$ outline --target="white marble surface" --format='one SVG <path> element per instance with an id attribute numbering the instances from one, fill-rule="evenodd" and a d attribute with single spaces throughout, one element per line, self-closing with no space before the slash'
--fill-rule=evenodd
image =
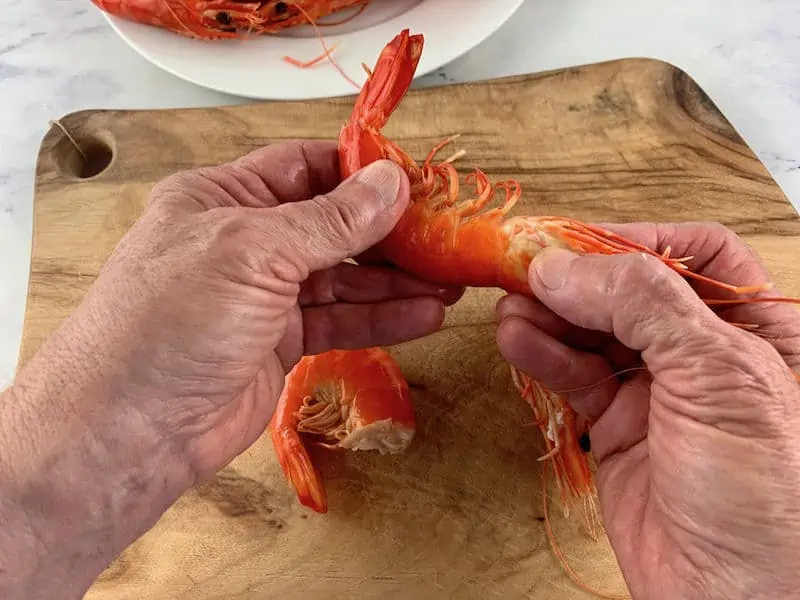
<path id="1" fill-rule="evenodd" d="M 418 82 L 419 86 L 518 74 L 632 56 L 646 56 L 666 60 L 682 68 L 698 81 L 757 153 L 797 209 L 800 205 L 800 3 L 796 0 L 671 0 L 667 2 L 624 0 L 527 0 L 515 17 L 487 41 L 462 58 Z M 38 146 L 49 120 L 83 108 L 149 108 L 202 106 L 238 103 L 245 100 L 214 93 L 173 77 L 148 63 L 118 38 L 89 0 L 5 0 L 0 16 L 0 182 L 0 330 L 0 388 L 12 380 L 17 359 L 26 295 L 32 222 L 32 180 Z M 471 2 L 492 0 L 463 0 L 465 11 Z"/>

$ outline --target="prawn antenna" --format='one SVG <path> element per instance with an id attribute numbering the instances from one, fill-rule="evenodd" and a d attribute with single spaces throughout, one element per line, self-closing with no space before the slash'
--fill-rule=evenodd
<path id="1" fill-rule="evenodd" d="M 323 47 L 324 51 L 320 56 L 305 62 L 289 56 L 284 56 L 283 60 L 288 63 L 301 68 L 307 68 L 316 64 L 327 58 L 334 67 L 342 76 L 346 80 L 354 86 L 358 90 L 362 89 L 360 85 L 347 75 L 334 59 L 331 54 L 333 49 L 329 49 L 322 33 L 316 22 L 307 11 L 297 4 L 292 4 L 306 19 L 313 28 L 316 35 Z M 350 17 L 351 19 L 356 17 L 362 11 L 366 8 L 369 0 L 362 5 L 360 11 Z"/>
<path id="2" fill-rule="evenodd" d="M 608 376 L 594 383 L 585 386 L 560 390 L 547 390 L 552 393 L 560 395 L 589 390 L 598 387 L 611 380 L 621 375 L 638 371 L 647 371 L 647 368 L 643 366 L 633 367 L 615 372 Z"/>
<path id="3" fill-rule="evenodd" d="M 562 567 L 576 585 L 581 589 L 600 598 L 607 600 L 630 600 L 630 596 L 623 596 L 607 594 L 596 590 L 584 583 L 571 567 L 559 546 L 553 532 L 549 516 L 548 505 L 546 466 L 544 466 L 541 472 L 542 490 L 541 494 L 542 500 L 543 520 L 547 537 L 553 551 Z"/>

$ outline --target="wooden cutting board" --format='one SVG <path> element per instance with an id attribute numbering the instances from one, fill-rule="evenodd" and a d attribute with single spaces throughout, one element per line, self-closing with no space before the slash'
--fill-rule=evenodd
<path id="1" fill-rule="evenodd" d="M 492 290 L 472 290 L 449 313 L 442 333 L 392 349 L 411 384 L 420 428 L 408 453 L 393 457 L 351 453 L 317 455 L 329 490 L 330 513 L 320 516 L 300 506 L 279 469 L 266 435 L 211 482 L 189 492 L 101 576 L 88 595 L 91 600 L 132 599 L 357 598 L 546 599 L 589 598 L 566 577 L 549 548 L 542 521 L 538 431 L 526 426 L 532 415 L 511 386 L 507 368 L 494 346 L 493 304 L 500 294 Z M 794 210 L 763 166 L 706 95 L 687 75 L 657 60 L 618 61 L 507 79 L 415 91 L 403 102 L 385 132 L 419 158 L 446 135 L 462 133 L 457 146 L 469 152 L 459 168 L 481 167 L 493 178 L 519 177 L 525 197 L 514 213 L 561 214 L 598 222 L 716 220 L 733 227 L 758 249 L 785 293 L 800 295 L 799 223 Z M 290 137 L 334 139 L 351 108 L 352 98 L 205 109 L 152 111 L 87 111 L 66 116 L 61 122 L 82 147 L 91 164 L 85 165 L 61 129 L 52 128 L 43 141 L 37 169 L 32 267 L 21 357 L 22 364 L 79 301 L 119 238 L 140 214 L 150 186 L 173 171 L 228 161 L 262 145 Z M 554 532 L 570 562 L 586 582 L 606 592 L 625 592 L 617 565 L 606 540 L 590 541 L 575 519 L 564 519 L 553 505 Z"/>

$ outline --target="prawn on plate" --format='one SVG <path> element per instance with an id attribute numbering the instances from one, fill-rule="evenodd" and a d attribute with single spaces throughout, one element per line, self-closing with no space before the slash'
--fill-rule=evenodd
<path id="1" fill-rule="evenodd" d="M 289 56 L 283 56 L 282 60 L 298 68 L 309 68 L 327 59 L 343 78 L 358 89 L 358 84 L 347 75 L 332 57 L 333 48 L 328 48 L 319 27 L 340 25 L 358 16 L 367 6 L 371 0 L 294 0 L 290 1 L 266 0 L 257 1 L 237 0 L 90 0 L 102 11 L 123 19 L 166 30 L 183 36 L 201 40 L 245 39 L 266 34 L 274 34 L 290 28 L 308 24 L 312 26 L 324 50 L 321 55 L 305 61 Z M 356 12 L 336 22 L 317 22 L 322 18 L 351 8 L 359 8 Z"/>
<path id="2" fill-rule="evenodd" d="M 253 35 L 276 33 L 286 29 L 315 22 L 319 19 L 346 9 L 356 7 L 364 8 L 370 0 L 295 0 L 289 1 L 267 0 L 260 1 L 226 0 L 90 0 L 101 10 L 120 18 L 163 29 L 182 35 L 198 39 L 211 40 L 249 37 Z"/>

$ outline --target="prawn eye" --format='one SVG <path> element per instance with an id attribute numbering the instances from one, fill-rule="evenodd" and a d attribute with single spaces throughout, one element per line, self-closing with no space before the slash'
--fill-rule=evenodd
<path id="1" fill-rule="evenodd" d="M 231 21 L 230 13 L 224 12 L 218 12 L 216 15 L 216 21 L 222 25 L 230 25 Z"/>
<path id="2" fill-rule="evenodd" d="M 588 433 L 585 433 L 580 436 L 579 441 L 580 448 L 583 452 L 587 453 L 591 451 L 591 442 Z"/>
<path id="3" fill-rule="evenodd" d="M 288 9 L 288 5 L 284 2 L 278 2 L 275 6 L 275 10 L 276 14 L 280 15 L 286 13 Z"/>

